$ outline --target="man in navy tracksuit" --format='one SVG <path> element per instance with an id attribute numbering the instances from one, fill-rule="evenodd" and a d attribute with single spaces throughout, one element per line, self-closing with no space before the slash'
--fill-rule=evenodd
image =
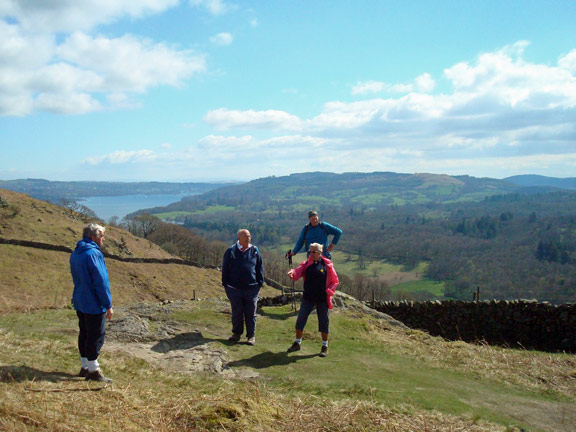
<path id="1" fill-rule="evenodd" d="M 256 310 L 259 292 L 264 282 L 262 258 L 257 247 L 251 244 L 251 233 L 246 229 L 242 229 L 237 232 L 238 241 L 225 252 L 222 265 L 222 284 L 225 288 L 226 294 L 231 303 L 232 315 L 232 335 L 229 339 L 230 342 L 239 342 L 244 330 L 244 323 L 246 327 L 247 344 L 255 345 Z"/>
<path id="2" fill-rule="evenodd" d="M 81 368 L 79 376 L 89 380 L 104 382 L 111 382 L 112 380 L 102 375 L 97 359 L 105 339 L 105 325 L 106 319 L 111 320 L 113 313 L 110 286 L 108 274 L 101 248 L 103 244 L 105 228 L 95 223 L 90 223 L 84 228 L 82 240 L 78 241 L 75 249 L 70 258 L 70 266 L 74 287 L 72 302 L 79 320 L 79 329 L 78 346 L 81 358 Z"/>

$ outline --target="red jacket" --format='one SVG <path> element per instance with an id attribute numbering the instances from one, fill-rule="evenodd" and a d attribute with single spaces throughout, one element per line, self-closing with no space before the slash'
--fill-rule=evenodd
<path id="1" fill-rule="evenodd" d="M 321 257 L 327 269 L 326 288 L 327 301 L 329 309 L 333 309 L 332 298 L 336 290 L 339 283 L 339 280 L 333 264 L 331 260 L 321 255 Z M 291 279 L 295 281 L 305 276 L 305 272 L 308 266 L 314 262 L 310 256 L 306 261 L 302 262 L 297 268 L 293 269 L 294 270 L 292 274 Z"/>

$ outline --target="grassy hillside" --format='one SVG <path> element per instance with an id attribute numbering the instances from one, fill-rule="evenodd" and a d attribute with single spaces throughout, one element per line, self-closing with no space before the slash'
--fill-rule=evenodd
<path id="1" fill-rule="evenodd" d="M 72 285 L 69 269 L 69 253 L 0 243 L 0 309 L 5 310 L 24 310 L 28 309 L 62 307 L 70 303 Z M 169 299 L 189 299 L 193 297 L 206 297 L 216 292 L 221 293 L 220 275 L 218 271 L 174 264 L 148 264 L 120 262 L 109 258 L 107 264 L 111 280 L 111 289 L 115 304 L 126 304 L 138 301 L 153 301 Z M 7 239 L 25 240 L 72 248 L 82 236 L 82 230 L 86 223 L 82 216 L 65 208 L 31 198 L 25 195 L 0 189 L 0 196 L 6 205 L 0 208 L 0 238 Z M 140 258 L 174 258 L 152 242 L 134 236 L 125 230 L 114 227 L 107 227 L 104 251 L 123 257 Z M 271 293 L 277 292 L 270 288 Z"/>
<path id="2" fill-rule="evenodd" d="M 0 431 L 143 431 L 217 430 L 222 431 L 521 431 L 572 431 L 576 420 L 576 355 L 542 353 L 452 342 L 409 329 L 385 315 L 370 310 L 353 299 L 338 294 L 331 320 L 330 355 L 320 359 L 316 316 L 310 316 L 300 353 L 285 353 L 292 341 L 295 313 L 290 306 L 264 307 L 258 313 L 257 346 L 227 343 L 230 330 L 230 308 L 220 286 L 218 271 L 171 264 L 134 264 L 107 259 L 116 306 L 114 319 L 108 324 L 108 338 L 99 361 L 114 383 L 105 387 L 76 378 L 78 363 L 76 348 L 77 324 L 74 311 L 67 307 L 71 290 L 66 253 L 11 245 L 0 245 L 0 402 Z M 52 244 L 73 244 L 85 221 L 63 209 L 3 191 L 0 195 L 10 204 L 2 209 L 1 237 L 39 239 Z M 110 236 L 131 245 L 133 256 L 166 256 L 145 240 L 137 240 L 124 231 L 113 229 Z M 268 296 L 276 292 L 267 287 L 262 294 Z M 195 289 L 197 301 L 183 300 L 191 298 Z"/>

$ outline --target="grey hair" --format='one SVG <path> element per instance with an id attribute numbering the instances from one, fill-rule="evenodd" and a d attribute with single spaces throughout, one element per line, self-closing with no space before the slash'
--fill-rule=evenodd
<path id="1" fill-rule="evenodd" d="M 93 236 L 97 236 L 101 233 L 103 235 L 105 231 L 105 227 L 102 226 L 95 223 L 90 223 L 84 227 L 83 233 L 83 237 L 87 238 L 91 238 Z"/>
<path id="2" fill-rule="evenodd" d="M 309 250 L 313 248 L 316 250 L 320 250 L 318 251 L 323 252 L 323 245 L 318 243 L 311 243 L 309 249 Z"/>
<path id="3" fill-rule="evenodd" d="M 245 228 L 241 228 L 243 229 L 239 229 L 237 232 L 237 238 L 239 238 L 241 233 L 244 232 L 248 232 L 249 234 L 249 230 Z"/>

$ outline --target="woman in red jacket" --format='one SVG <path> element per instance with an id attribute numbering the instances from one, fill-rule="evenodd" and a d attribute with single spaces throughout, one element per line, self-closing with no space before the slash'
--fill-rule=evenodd
<path id="1" fill-rule="evenodd" d="M 303 331 L 309 315 L 315 307 L 318 317 L 319 329 L 322 339 L 321 357 L 326 357 L 328 353 L 329 315 L 329 309 L 333 309 L 332 299 L 339 282 L 338 277 L 334 269 L 332 261 L 322 255 L 323 247 L 320 243 L 311 243 L 309 250 L 309 257 L 296 268 L 289 271 L 288 275 L 293 281 L 304 277 L 304 291 L 300 308 L 296 323 L 296 340 L 288 350 L 288 352 L 300 351 Z"/>

